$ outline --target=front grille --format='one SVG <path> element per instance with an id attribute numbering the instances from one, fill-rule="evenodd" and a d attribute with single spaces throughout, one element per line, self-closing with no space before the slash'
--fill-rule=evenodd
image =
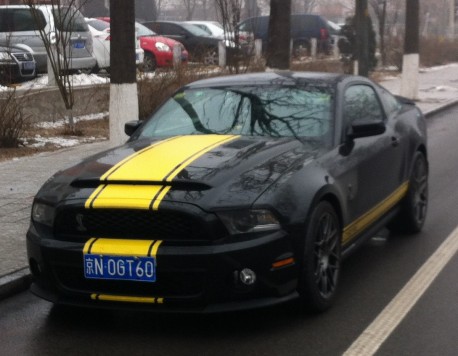
<path id="1" fill-rule="evenodd" d="M 204 289 L 204 273 L 191 271 L 176 273 L 164 272 L 158 271 L 157 281 L 152 283 L 146 282 L 112 280 L 94 279 L 86 279 L 83 274 L 82 269 L 59 265 L 54 272 L 61 286 L 65 289 L 74 292 L 81 292 L 88 293 L 129 295 L 146 296 L 169 297 L 194 297 L 202 294 Z"/>
<path id="2" fill-rule="evenodd" d="M 31 61 L 32 59 L 31 55 L 24 53 L 13 53 L 12 56 L 13 56 L 20 62 L 24 62 Z"/>
<path id="3" fill-rule="evenodd" d="M 90 237 L 132 238 L 157 239 L 168 241 L 198 241 L 202 242 L 212 240 L 221 236 L 221 229 L 216 229 L 195 216 L 178 212 L 120 209 L 68 209 L 59 213 L 55 220 L 55 238 L 70 241 L 82 241 Z"/>

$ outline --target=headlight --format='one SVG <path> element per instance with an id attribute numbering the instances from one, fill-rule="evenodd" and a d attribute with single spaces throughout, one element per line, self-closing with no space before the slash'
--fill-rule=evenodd
<path id="1" fill-rule="evenodd" d="M 217 213 L 217 214 L 231 234 L 238 234 L 263 231 L 276 230 L 280 229 L 280 224 L 276 217 L 268 210 L 262 209 L 257 210 L 226 211 Z"/>
<path id="2" fill-rule="evenodd" d="M 0 61 L 12 61 L 12 58 L 10 54 L 6 52 L 0 52 Z"/>
<path id="3" fill-rule="evenodd" d="M 156 42 L 156 44 L 155 45 L 158 50 L 162 52 L 167 52 L 171 51 L 170 47 L 164 43 L 160 42 Z"/>
<path id="4" fill-rule="evenodd" d="M 32 221 L 40 223 L 45 225 L 52 226 L 53 224 L 55 208 L 42 203 L 34 203 L 33 207 L 32 208 Z"/>

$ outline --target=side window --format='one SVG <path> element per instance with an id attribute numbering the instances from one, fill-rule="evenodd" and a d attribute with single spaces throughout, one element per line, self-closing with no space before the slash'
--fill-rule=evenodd
<path id="1" fill-rule="evenodd" d="M 163 30 L 165 34 L 172 35 L 179 35 L 183 33 L 183 31 L 180 27 L 173 24 L 170 24 L 166 23 L 168 24 L 163 24 Z"/>
<path id="2" fill-rule="evenodd" d="M 44 28 L 46 24 L 43 14 L 39 11 L 35 11 L 35 17 L 30 9 L 2 9 L 0 20 L 0 32 L 10 32 L 33 31 L 38 30 Z"/>
<path id="3" fill-rule="evenodd" d="M 345 120 L 349 123 L 366 123 L 379 122 L 384 120 L 383 110 L 373 88 L 367 85 L 355 85 L 350 87 L 345 91 L 344 100 L 344 112 Z"/>
<path id="4" fill-rule="evenodd" d="M 402 105 L 393 95 L 383 88 L 382 87 L 380 91 L 381 93 L 381 98 L 385 106 L 388 115 L 391 115 L 397 112 L 401 109 Z"/>

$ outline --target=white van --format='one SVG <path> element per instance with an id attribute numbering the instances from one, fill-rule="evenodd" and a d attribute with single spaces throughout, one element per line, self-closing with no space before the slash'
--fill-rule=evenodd
<path id="1" fill-rule="evenodd" d="M 45 47 L 40 35 L 40 29 L 44 29 L 46 34 L 51 38 L 58 36 L 62 38 L 69 38 L 69 44 L 66 53 L 69 63 L 69 70 L 92 69 L 96 64 L 96 59 L 92 56 L 93 49 L 92 37 L 82 14 L 77 9 L 66 7 L 58 7 L 50 5 L 36 5 L 32 8 L 27 5 L 4 5 L 0 7 L 0 45 L 14 45 L 21 43 L 31 47 L 37 64 L 37 72 L 47 72 L 47 56 Z"/>

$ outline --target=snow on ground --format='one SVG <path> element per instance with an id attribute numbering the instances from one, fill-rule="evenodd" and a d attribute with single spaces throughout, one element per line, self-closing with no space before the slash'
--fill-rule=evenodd
<path id="1" fill-rule="evenodd" d="M 81 86 L 99 84 L 105 84 L 110 82 L 109 78 L 96 75 L 97 74 L 76 74 L 70 76 L 73 84 L 73 86 Z M 48 75 L 40 75 L 33 80 L 27 81 L 19 84 L 15 89 L 33 89 L 46 88 L 48 85 Z M 0 87 L 0 90 L 7 90 L 7 87 Z"/>
<path id="2" fill-rule="evenodd" d="M 62 120 L 44 122 L 40 122 L 35 124 L 35 127 L 42 128 L 48 128 L 46 129 L 63 127 L 65 125 L 66 121 L 65 119 L 60 119 Z M 92 114 L 76 117 L 74 118 L 74 122 L 76 123 L 80 121 L 85 121 L 102 119 L 106 117 L 108 117 L 109 113 L 107 112 L 101 112 L 103 113 Z"/>
<path id="3" fill-rule="evenodd" d="M 84 143 L 88 143 L 102 140 L 107 138 L 95 137 L 88 137 L 78 136 L 74 137 L 70 136 L 48 137 L 44 137 L 38 134 L 33 137 L 25 138 L 22 139 L 24 146 L 31 147 L 43 147 L 47 145 L 50 145 L 63 148 L 78 145 Z M 74 122 L 93 120 L 99 120 L 104 118 L 108 116 L 109 112 L 104 112 L 102 113 L 85 115 L 74 118 Z M 50 122 L 42 122 L 35 124 L 36 127 L 49 129 L 54 128 L 59 128 L 64 126 L 67 120 L 63 119 L 58 121 Z"/>

